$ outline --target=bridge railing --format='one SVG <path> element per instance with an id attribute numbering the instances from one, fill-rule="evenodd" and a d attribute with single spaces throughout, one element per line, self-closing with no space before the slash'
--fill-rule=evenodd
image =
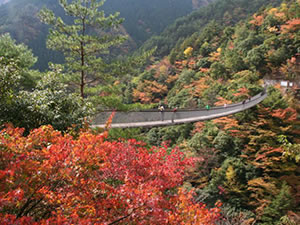
<path id="1" fill-rule="evenodd" d="M 161 112 L 157 109 L 149 110 L 134 111 L 124 112 L 116 111 L 112 121 L 112 125 L 117 127 L 136 126 L 146 126 L 165 125 L 173 123 L 175 124 L 180 123 L 197 121 L 215 118 L 232 114 L 252 107 L 257 104 L 265 98 L 267 94 L 263 92 L 252 97 L 246 101 L 227 105 L 226 107 L 222 106 L 213 107 L 209 110 L 201 108 L 195 109 L 180 109 L 175 112 L 171 109 L 167 109 Z M 103 111 L 96 116 L 93 123 L 96 126 L 103 126 L 106 122 L 110 115 L 111 115 L 112 111 Z"/>

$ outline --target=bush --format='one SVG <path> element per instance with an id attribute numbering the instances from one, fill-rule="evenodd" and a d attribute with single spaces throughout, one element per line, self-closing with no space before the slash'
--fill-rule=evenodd
<path id="1" fill-rule="evenodd" d="M 0 101 L 1 108 L 0 117 L 0 123 L 10 122 L 17 126 L 26 128 L 27 132 L 42 125 L 51 124 L 56 129 L 65 130 L 75 124 L 78 125 L 82 124 L 84 118 L 89 116 L 93 113 L 93 109 L 91 105 L 83 100 L 77 94 L 69 93 L 64 85 L 60 82 L 58 70 L 47 73 L 32 92 L 26 91 L 22 91 L 16 92 L 4 101 Z"/>
<path id="2" fill-rule="evenodd" d="M 43 126 L 34 130 L 26 137 L 22 136 L 23 129 L 7 127 L 0 132 L 0 183 L 0 224 L 29 224 L 34 223 L 41 224 L 111 224 L 119 222 L 123 224 L 202 224 L 206 225 L 213 224 L 220 216 L 220 210 L 216 207 L 209 209 L 202 203 L 194 203 L 193 198 L 193 192 L 188 192 L 178 187 L 183 184 L 185 168 L 192 165 L 195 159 L 185 158 L 183 153 L 176 149 L 170 151 L 165 147 L 144 148 L 145 143 L 132 140 L 121 142 L 106 142 L 107 132 L 96 135 L 83 131 L 76 140 L 70 135 L 63 135 L 49 126 Z"/>

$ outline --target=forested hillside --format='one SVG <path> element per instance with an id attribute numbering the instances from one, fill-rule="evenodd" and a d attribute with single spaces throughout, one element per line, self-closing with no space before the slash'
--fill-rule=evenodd
<path id="1" fill-rule="evenodd" d="M 242 19 L 247 18 L 250 14 L 255 12 L 261 7 L 267 4 L 277 5 L 282 1 L 278 0 L 255 0 L 251 1 L 243 0 L 219 0 L 215 1 L 207 7 L 193 12 L 189 15 L 178 19 L 171 25 L 166 28 L 160 35 L 151 37 L 142 47 L 142 51 L 143 50 L 151 49 L 154 45 L 158 47 L 156 54 L 156 56 L 161 57 L 169 54 L 174 47 L 179 45 L 183 42 L 185 38 L 194 35 L 199 35 L 202 31 L 206 24 L 213 20 L 219 23 L 223 23 L 228 26 L 233 25 Z"/>
<path id="2" fill-rule="evenodd" d="M 159 103 L 171 108 L 189 108 L 224 105 L 245 100 L 261 91 L 265 82 L 270 79 L 278 80 L 277 85 L 268 88 L 268 98 L 255 108 L 232 116 L 194 124 L 152 129 L 147 133 L 149 143 L 156 145 L 166 142 L 172 145 L 179 145 L 181 150 L 187 154 L 200 156 L 202 160 L 195 171 L 191 173 L 189 185 L 197 188 L 198 199 L 212 206 L 219 201 L 223 202 L 224 216 L 233 224 L 290 224 L 285 221 L 294 221 L 298 225 L 300 216 L 300 182 L 299 173 L 300 141 L 299 137 L 300 123 L 299 119 L 300 43 L 300 11 L 299 2 L 294 0 L 282 2 L 278 8 L 270 5 L 265 6 L 244 20 L 232 22 L 234 11 L 241 11 L 241 8 L 236 8 L 229 14 L 225 6 L 227 13 L 223 14 L 215 13 L 216 18 L 205 23 L 202 18 L 196 18 L 197 12 L 178 21 L 164 32 L 159 38 L 150 39 L 151 44 L 158 43 L 158 56 L 170 52 L 170 54 L 154 64 L 138 77 L 134 79 L 132 100 L 147 103 Z M 294 85 L 288 89 L 280 86 L 280 80 L 288 81 Z M 160 51 L 160 47 L 176 46 L 164 51 Z M 199 25 L 203 25 L 199 31 L 195 28 Z M 181 26 L 186 32 L 179 32 Z M 243 1 L 231 1 L 232 4 Z M 177 43 L 170 41 L 180 39 Z M 161 40 L 168 40 L 167 44 Z M 175 33 L 170 32 L 174 29 Z"/>
<path id="3" fill-rule="evenodd" d="M 193 10 L 193 5 L 199 7 L 206 5 L 213 0 L 199 0 L 195 1 L 187 0 L 157 0 L 151 1 L 129 0 L 107 0 L 101 8 L 108 14 L 120 12 L 120 18 L 126 18 L 119 31 L 129 36 L 126 46 L 130 50 L 134 49 L 154 34 L 159 34 L 163 29 L 177 18 L 186 15 Z M 48 34 L 48 27 L 41 24 L 37 16 L 38 11 L 45 6 L 50 9 L 63 18 L 65 17 L 61 7 L 59 5 L 57 0 L 45 0 L 41 1 L 33 0 L 12 0 L 0 7 L 0 33 L 8 32 L 19 42 L 24 43 L 30 47 L 38 58 L 38 63 L 34 66 L 41 69 L 46 69 L 49 61 L 58 62 L 62 62 L 62 57 L 47 49 L 45 45 L 45 41 Z"/>
<path id="4" fill-rule="evenodd" d="M 254 0 L 219 0 L 205 8 L 179 19 L 157 36 L 150 39 L 133 55 L 110 62 L 96 52 L 100 50 L 109 54 L 111 49 L 124 41 L 123 35 L 106 31 L 122 22 L 115 17 L 105 17 L 96 10 L 99 1 L 85 0 L 96 4 L 85 5 L 80 0 L 70 5 L 65 1 L 64 8 L 54 12 L 43 10 L 38 16 L 52 28 L 48 41 L 48 46 L 63 53 L 65 57 L 65 63 L 51 66 L 49 71 L 43 73 L 31 69 L 37 60 L 29 47 L 18 43 L 7 34 L 0 37 L 0 223 L 7 224 L 175 224 L 226 224 L 297 225 L 300 221 L 300 0 Z M 166 110 L 206 108 L 207 112 L 214 106 L 226 107 L 232 103 L 250 101 L 251 97 L 265 91 L 269 94 L 264 101 L 252 108 L 230 116 L 207 121 L 164 127 L 124 129 L 110 129 L 113 113 L 107 122 L 105 129 L 93 129 L 89 127 L 90 118 L 97 111 L 112 109 L 126 110 L 151 108 L 159 113 L 158 107 L 163 105 Z M 57 16 L 62 15 L 66 10 L 79 25 L 69 26 Z M 97 32 L 85 33 L 86 21 L 92 26 L 104 25 L 108 29 Z M 37 8 L 33 5 L 25 9 L 31 12 Z M 31 33 L 35 34 L 34 24 L 24 19 L 32 26 Z"/>

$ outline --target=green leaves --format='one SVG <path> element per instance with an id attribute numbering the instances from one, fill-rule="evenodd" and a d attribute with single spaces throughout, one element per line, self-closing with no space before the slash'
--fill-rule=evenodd
<path id="1" fill-rule="evenodd" d="M 56 129 L 65 130 L 74 124 L 78 125 L 82 124 L 85 117 L 92 114 L 93 110 L 90 104 L 82 101 L 80 97 L 76 94 L 70 94 L 65 86 L 61 81 L 61 67 L 55 65 L 51 71 L 42 75 L 39 72 L 30 70 L 29 67 L 34 63 L 35 59 L 30 51 L 23 45 L 16 45 L 9 35 L 5 35 L 0 37 L 0 67 L 0 124 L 10 122 L 17 126 L 25 127 L 27 132 L 31 129 L 35 128 L 43 124 L 52 124 Z M 23 89 L 35 86 L 34 85 L 35 78 L 43 76 L 34 89 L 28 91 Z"/>
<path id="2" fill-rule="evenodd" d="M 53 13 L 46 9 L 42 10 L 39 14 L 41 21 L 52 26 L 47 42 L 47 47 L 54 50 L 60 51 L 64 54 L 66 63 L 65 66 L 67 74 L 69 74 L 69 84 L 79 86 L 80 90 L 80 94 L 82 98 L 86 97 L 86 88 L 89 86 L 95 86 L 106 81 L 107 65 L 104 55 L 110 52 L 110 48 L 120 44 L 125 41 L 125 36 L 117 34 L 114 34 L 114 30 L 122 23 L 122 19 L 118 19 L 119 14 L 117 13 L 107 16 L 105 16 L 104 12 L 98 9 L 103 5 L 104 1 L 90 0 L 80 0 L 68 2 L 67 0 L 58 0 L 65 12 L 72 20 L 71 22 L 65 22 L 59 17 L 55 17 Z"/>
<path id="3" fill-rule="evenodd" d="M 22 89 L 26 88 L 27 89 L 31 88 L 34 84 L 34 78 L 32 75 L 32 71 L 29 71 L 29 68 L 33 66 L 37 59 L 33 55 L 31 51 L 26 46 L 22 44 L 18 44 L 11 38 L 9 34 L 0 35 L 0 83 L 1 94 L 5 93 L 8 89 L 13 90 L 17 89 Z M 5 92 L 4 87 L 6 90 Z"/>

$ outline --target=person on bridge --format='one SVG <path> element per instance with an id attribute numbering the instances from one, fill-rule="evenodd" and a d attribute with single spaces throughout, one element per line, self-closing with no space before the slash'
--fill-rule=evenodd
<path id="1" fill-rule="evenodd" d="M 162 105 L 160 105 L 159 108 L 158 108 L 161 114 L 161 121 L 165 120 L 164 119 L 164 106 Z"/>
<path id="2" fill-rule="evenodd" d="M 176 106 L 173 110 L 172 118 L 171 119 L 172 123 L 174 123 L 175 112 L 176 113 L 177 112 L 177 108 Z"/>
<path id="3" fill-rule="evenodd" d="M 208 110 L 210 109 L 210 106 L 207 104 L 205 108 Z"/>

